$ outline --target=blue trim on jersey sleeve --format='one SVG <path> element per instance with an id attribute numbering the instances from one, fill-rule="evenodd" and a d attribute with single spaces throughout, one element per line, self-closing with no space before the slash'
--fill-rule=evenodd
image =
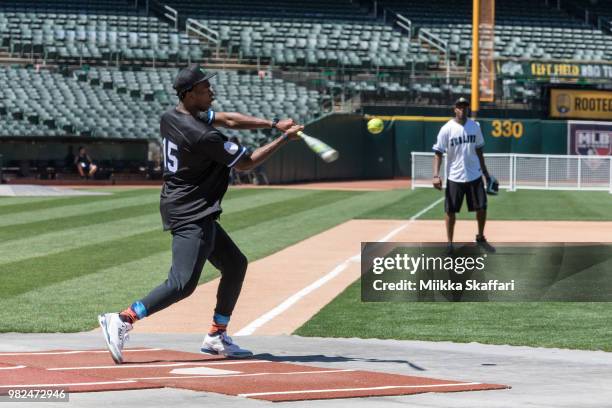
<path id="1" fill-rule="evenodd" d="M 435 152 L 441 153 L 439 154 L 444 154 L 444 152 L 438 149 L 434 148 L 431 149 Z"/>
<path id="2" fill-rule="evenodd" d="M 233 167 L 244 154 L 246 152 L 246 148 L 242 146 L 240 151 L 235 158 L 229 165 L 228 163 L 228 167 Z"/>
<path id="3" fill-rule="evenodd" d="M 476 146 L 476 148 L 481 148 L 485 146 L 485 143 L 483 143 L 481 144 Z"/>
<path id="4" fill-rule="evenodd" d="M 215 119 L 215 112 L 211 109 L 209 110 L 208 111 L 208 118 L 207 123 L 210 125 L 212 125 Z"/>

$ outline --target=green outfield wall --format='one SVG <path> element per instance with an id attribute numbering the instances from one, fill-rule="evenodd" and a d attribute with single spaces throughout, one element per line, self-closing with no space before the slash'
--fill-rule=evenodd
<path id="1" fill-rule="evenodd" d="M 294 142 L 285 147 L 265 164 L 265 170 L 271 183 L 286 183 L 319 180 L 374 179 L 411 176 L 411 151 L 431 151 L 439 130 L 451 117 L 413 116 L 378 116 L 385 121 L 385 129 L 380 135 L 371 135 L 366 128 L 367 119 L 363 115 L 345 114 L 332 114 L 308 125 L 306 129 L 307 133 L 328 143 L 340 152 L 340 158 L 334 163 L 326 164 L 312 153 L 302 142 Z M 559 121 L 535 119 L 505 119 L 483 118 L 478 120 L 482 128 L 486 143 L 485 152 L 497 153 L 567 154 L 567 121 Z"/>

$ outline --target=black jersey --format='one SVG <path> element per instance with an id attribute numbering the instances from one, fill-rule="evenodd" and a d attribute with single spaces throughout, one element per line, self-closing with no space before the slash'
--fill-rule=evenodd
<path id="1" fill-rule="evenodd" d="M 209 111 L 205 116 L 205 121 L 199 120 L 188 114 L 181 113 L 173 107 L 162 115 L 160 126 L 163 148 L 164 163 L 163 184 L 160 202 L 160 209 L 164 230 L 174 229 L 180 226 L 221 212 L 221 201 L 228 188 L 230 168 L 235 165 L 246 152 L 246 148 L 230 141 L 212 125 L 214 118 L 214 111 Z"/>

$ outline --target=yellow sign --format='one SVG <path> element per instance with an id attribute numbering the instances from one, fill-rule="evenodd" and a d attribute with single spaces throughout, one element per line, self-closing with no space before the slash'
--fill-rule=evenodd
<path id="1" fill-rule="evenodd" d="M 581 90 L 569 89 L 551 89 L 550 100 L 550 116 L 554 118 L 569 118 L 592 119 L 612 120 L 612 91 Z"/>
<path id="2" fill-rule="evenodd" d="M 523 123 L 518 121 L 504 120 L 492 120 L 492 130 L 491 135 L 497 138 L 502 136 L 507 138 L 512 136 L 517 139 L 521 138 L 523 136 L 524 128 Z"/>

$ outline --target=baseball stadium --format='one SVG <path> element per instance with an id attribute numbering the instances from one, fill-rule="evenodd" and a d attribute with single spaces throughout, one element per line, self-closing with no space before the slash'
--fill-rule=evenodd
<path id="1" fill-rule="evenodd" d="M 277 0 L 1 0 L 0 7 L 0 401 L 3 406 L 26 406 L 19 402 L 47 402 L 46 406 L 261 407 L 277 402 L 290 407 L 554 407 L 612 407 L 612 37 L 612 2 L 604 0 Z"/>

